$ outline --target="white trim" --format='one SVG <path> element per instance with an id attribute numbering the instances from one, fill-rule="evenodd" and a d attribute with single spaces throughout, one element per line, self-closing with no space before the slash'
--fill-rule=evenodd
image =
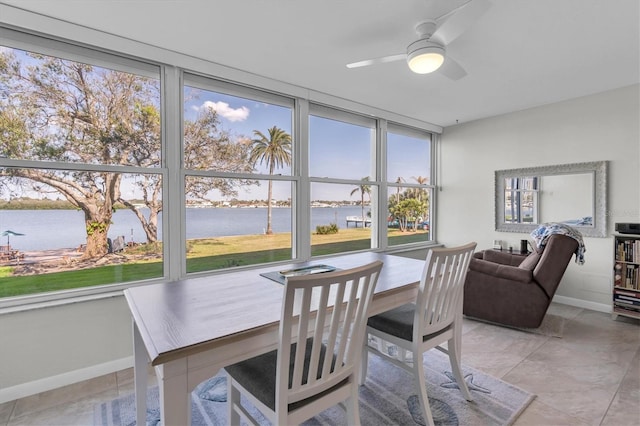
<path id="1" fill-rule="evenodd" d="M 552 300 L 552 302 L 558 303 L 581 308 L 588 309 L 600 312 L 611 313 L 612 309 L 611 305 L 607 304 L 600 303 L 579 299 L 563 296 L 555 295 Z"/>
<path id="2" fill-rule="evenodd" d="M 115 297 L 123 297 L 123 290 L 111 291 L 105 291 L 105 286 L 90 287 L 82 288 L 79 290 L 88 289 L 100 289 L 103 291 L 90 294 L 74 296 L 70 296 L 71 292 L 63 291 L 56 293 L 39 293 L 11 298 L 7 301 L 3 300 L 0 303 L 0 316 L 13 313 L 41 309 L 70 304 Z M 16 301 L 21 302 L 15 304 L 7 303 L 6 302 Z M 58 298 L 53 296 L 61 296 Z"/>
<path id="3" fill-rule="evenodd" d="M 97 377 L 129 368 L 133 367 L 133 356 L 127 357 L 60 374 L 6 388 L 0 389 L 0 404 L 40 393 Z"/>

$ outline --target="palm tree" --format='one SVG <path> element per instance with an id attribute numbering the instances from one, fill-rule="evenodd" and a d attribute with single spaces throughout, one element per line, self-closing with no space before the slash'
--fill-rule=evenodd
<path id="1" fill-rule="evenodd" d="M 428 177 L 417 176 L 417 177 L 413 176 L 412 179 L 413 179 L 420 185 L 424 185 L 428 183 L 429 179 Z M 421 198 L 422 191 L 421 189 L 415 188 L 413 191 L 414 195 L 414 198 L 419 199 L 417 200 L 422 201 Z"/>
<path id="2" fill-rule="evenodd" d="M 398 203 L 399 202 L 400 192 L 402 189 L 403 188 L 398 186 L 396 189 L 396 203 Z M 405 182 L 405 179 L 401 177 L 398 177 L 395 183 L 399 184 Z"/>
<path id="3" fill-rule="evenodd" d="M 361 196 L 361 200 L 362 216 L 361 216 L 363 223 L 363 229 L 365 226 L 364 203 L 364 197 L 365 193 L 370 195 L 371 191 L 371 186 L 364 183 L 362 183 L 357 187 L 352 190 L 350 194 L 351 195 L 355 194 L 356 192 L 360 192 Z M 369 182 L 369 176 L 362 178 L 362 182 Z"/>
<path id="4" fill-rule="evenodd" d="M 261 131 L 254 130 L 255 139 L 252 139 L 252 147 L 250 155 L 250 161 L 254 164 L 258 162 L 267 164 L 269 169 L 269 174 L 273 175 L 275 169 L 290 165 L 292 157 L 291 151 L 292 149 L 292 140 L 291 135 L 275 126 L 268 129 L 269 137 L 265 136 Z M 268 180 L 267 220 L 267 225 L 266 234 L 272 234 L 272 180 Z"/>
<path id="5" fill-rule="evenodd" d="M 428 211 L 427 213 L 428 207 L 426 206 L 427 196 L 424 188 L 414 188 L 414 193 L 417 200 L 421 202 L 425 201 L 424 211 L 421 213 L 425 219 L 428 215 Z M 412 177 L 418 184 L 422 185 L 426 185 L 429 181 L 429 177 L 416 176 L 418 177 Z M 424 194 L 425 200 L 422 199 Z"/>

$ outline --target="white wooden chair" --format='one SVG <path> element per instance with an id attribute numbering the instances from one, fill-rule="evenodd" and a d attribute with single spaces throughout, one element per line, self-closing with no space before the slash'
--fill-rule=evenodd
<path id="1" fill-rule="evenodd" d="M 244 395 L 275 425 L 298 424 L 339 403 L 346 402 L 347 424 L 359 425 L 358 377 L 369 307 L 382 264 L 379 260 L 360 267 L 327 273 L 288 278 L 285 284 L 279 335 L 280 339 L 277 350 L 226 367 L 228 387 L 228 411 L 230 424 L 237 425 L 242 418 L 252 424 L 257 424 L 248 411 L 240 402 L 240 394 Z"/>
<path id="2" fill-rule="evenodd" d="M 470 401 L 471 397 L 463 377 L 460 364 L 463 291 L 468 266 L 477 243 L 470 243 L 463 246 L 452 248 L 435 248 L 428 251 L 416 301 L 372 317 L 368 320 L 367 333 L 381 340 L 397 345 L 400 358 L 396 358 L 384 352 L 369 345 L 366 339 L 363 355 L 360 383 L 364 384 L 367 372 L 368 353 L 372 352 L 411 372 L 414 376 L 425 421 L 432 426 L 434 422 L 429 406 L 425 382 L 423 359 L 423 353 L 435 347 L 448 354 L 455 379 L 465 399 Z M 410 363 L 405 362 L 405 351 L 410 351 L 412 355 Z M 438 345 L 448 342 L 446 350 Z"/>

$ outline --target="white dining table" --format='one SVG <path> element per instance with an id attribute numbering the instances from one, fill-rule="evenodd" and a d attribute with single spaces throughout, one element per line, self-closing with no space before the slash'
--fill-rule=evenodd
<path id="1" fill-rule="evenodd" d="M 373 315 L 415 300 L 424 261 L 382 253 L 364 252 L 325 258 L 319 261 L 265 267 L 129 288 L 124 293 L 133 318 L 133 337 L 136 415 L 138 425 L 146 425 L 146 398 L 149 362 L 154 368 L 159 388 L 161 418 L 164 425 L 190 425 L 191 405 L 191 393 L 199 383 L 214 376 L 225 366 L 247 359 L 276 348 L 283 292 L 283 285 L 264 277 L 259 274 L 321 263 L 344 269 L 380 260 L 384 263 L 376 288 L 369 314 Z"/>

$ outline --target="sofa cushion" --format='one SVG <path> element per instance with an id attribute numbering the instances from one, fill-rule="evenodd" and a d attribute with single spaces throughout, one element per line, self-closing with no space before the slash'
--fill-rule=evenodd
<path id="1" fill-rule="evenodd" d="M 488 279 L 503 279 L 521 282 L 525 283 L 533 281 L 533 272 L 529 270 L 524 269 L 514 266 L 500 264 L 478 259 L 471 259 L 469 266 L 469 269 L 486 275 Z"/>
<path id="2" fill-rule="evenodd" d="M 535 268 L 539 261 L 541 256 L 541 253 L 537 252 L 533 252 L 522 261 L 518 267 L 524 269 L 531 271 Z"/>
<path id="3" fill-rule="evenodd" d="M 522 260 L 522 256 L 516 256 L 511 253 L 502 251 L 492 250 L 483 250 L 483 259 L 487 261 L 499 264 L 514 266 L 518 266 Z"/>

